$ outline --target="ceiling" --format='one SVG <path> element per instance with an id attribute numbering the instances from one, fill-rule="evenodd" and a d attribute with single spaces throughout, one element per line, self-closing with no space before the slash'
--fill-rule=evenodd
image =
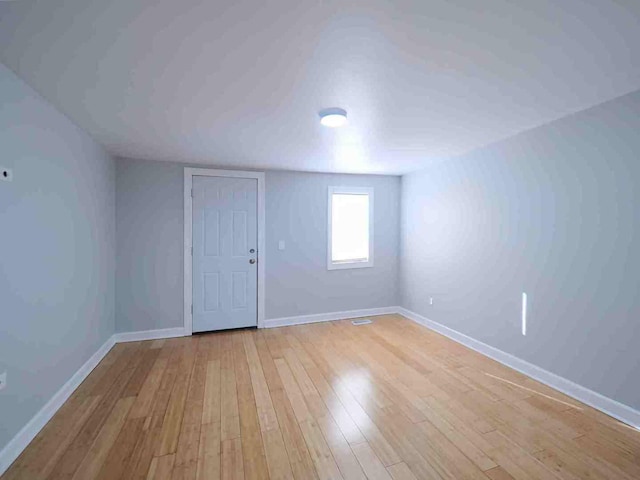
<path id="1" fill-rule="evenodd" d="M 640 88 L 640 2 L 636 0 L 394 0 L 151 0 L 0 0 L 0 60 L 115 155 L 226 166 L 314 171 L 401 174 L 474 149 Z M 320 126 L 317 113 L 321 108 L 338 106 L 348 110 L 349 124 L 339 130 Z"/>

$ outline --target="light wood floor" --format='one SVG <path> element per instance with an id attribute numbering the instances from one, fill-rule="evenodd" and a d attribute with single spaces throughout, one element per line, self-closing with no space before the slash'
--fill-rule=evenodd
<path id="1" fill-rule="evenodd" d="M 640 432 L 399 316 L 376 317 L 372 325 L 354 327 L 347 321 L 264 330 L 211 334 L 177 339 L 117 344 L 1 479 L 110 479 L 130 478 L 169 479 L 396 479 L 640 479 Z"/>

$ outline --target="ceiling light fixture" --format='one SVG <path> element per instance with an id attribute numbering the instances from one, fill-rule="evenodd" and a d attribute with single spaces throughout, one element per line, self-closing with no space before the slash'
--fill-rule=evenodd
<path id="1" fill-rule="evenodd" d="M 347 113 L 345 109 L 335 107 L 333 108 L 328 108 L 324 109 L 319 112 L 320 120 L 321 124 L 328 127 L 334 128 L 343 126 L 347 121 Z"/>

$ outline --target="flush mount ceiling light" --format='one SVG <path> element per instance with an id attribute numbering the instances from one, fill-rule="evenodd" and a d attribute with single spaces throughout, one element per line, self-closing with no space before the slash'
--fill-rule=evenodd
<path id="1" fill-rule="evenodd" d="M 321 124 L 328 127 L 334 128 L 343 126 L 347 121 L 347 114 L 346 110 L 339 108 L 336 107 L 324 109 L 319 112 L 320 120 Z"/>

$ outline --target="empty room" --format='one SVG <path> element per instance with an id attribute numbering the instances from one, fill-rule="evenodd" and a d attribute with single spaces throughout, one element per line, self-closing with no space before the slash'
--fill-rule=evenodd
<path id="1" fill-rule="evenodd" d="M 256 480 L 639 480 L 640 469 L 640 1 L 631 0 L 0 0 L 0 480 Z"/>

